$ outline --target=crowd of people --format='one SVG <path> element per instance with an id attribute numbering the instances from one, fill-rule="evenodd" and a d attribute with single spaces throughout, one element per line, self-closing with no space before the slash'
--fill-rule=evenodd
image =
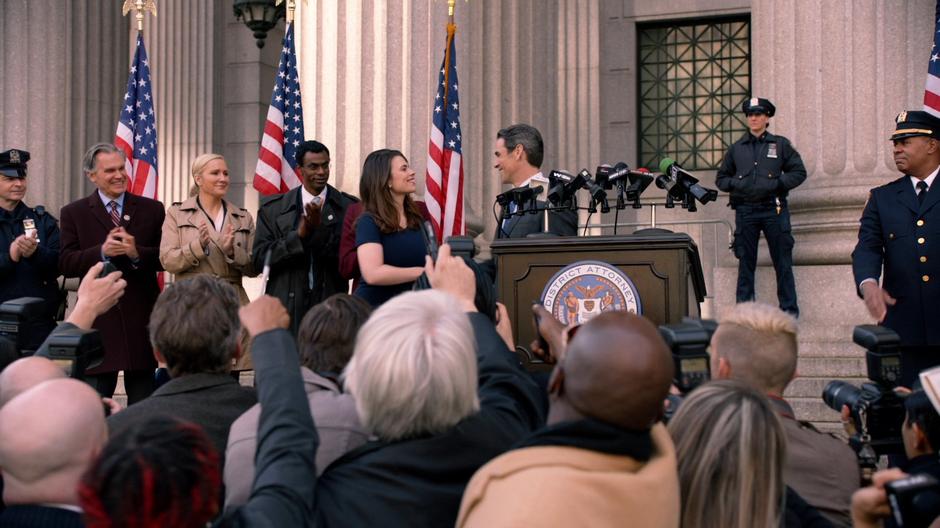
<path id="1" fill-rule="evenodd" d="M 796 374 L 796 324 L 792 316 L 770 305 L 743 302 L 722 319 L 712 339 L 711 367 L 715 378 L 689 393 L 666 425 L 662 418 L 675 373 L 671 353 L 656 327 L 643 317 L 624 312 L 606 312 L 579 326 L 565 327 L 537 305 L 538 330 L 548 348 L 532 347 L 555 365 L 548 380 L 526 371 L 510 347 L 509 316 L 501 305 L 496 321 L 480 312 L 474 298 L 483 280 L 446 245 L 423 267 L 432 289 L 402 293 L 373 310 L 364 300 L 340 292 L 313 307 L 301 321 L 297 338 L 290 334 L 290 315 L 281 301 L 268 295 L 241 307 L 237 290 L 224 279 L 203 274 L 169 284 L 153 306 L 148 333 L 158 359 L 167 365 L 172 380 L 149 397 L 124 409 L 72 378 L 40 352 L 16 361 L 0 373 L 0 464 L 4 503 L 0 526 L 22 526 L 504 526 L 618 525 L 731 527 L 778 526 L 878 526 L 888 511 L 884 483 L 904 475 L 898 470 L 877 474 L 873 486 L 861 488 L 856 456 L 845 443 L 796 420 L 781 394 Z M 903 437 L 911 472 L 940 476 L 935 444 L 940 442 L 940 416 L 921 390 L 907 397 Z M 75 308 L 51 336 L 76 328 L 88 328 L 122 299 L 129 285 L 119 270 L 104 275 L 99 262 L 82 279 Z M 241 387 L 228 375 L 241 351 L 242 329 L 249 334 L 258 390 Z"/>
<path id="2" fill-rule="evenodd" d="M 97 189 L 61 210 L 61 230 L 47 211 L 25 205 L 27 151 L 0 153 L 0 224 L 10 250 L 0 257 L 0 292 L 45 299 L 39 315 L 23 326 L 17 348 L 31 353 L 0 368 L 0 526 L 561 526 L 764 527 L 891 526 L 886 486 L 908 474 L 940 476 L 940 415 L 921 388 L 904 398 L 903 456 L 864 483 L 856 454 L 845 441 L 798 420 L 783 394 L 797 375 L 798 339 L 795 302 L 780 308 L 744 300 L 724 313 L 710 341 L 710 381 L 675 399 L 675 365 L 670 349 L 650 320 L 627 312 L 605 312 L 580 325 L 564 326 L 539 304 L 532 306 L 538 337 L 528 348 L 553 366 L 549 376 L 528 371 L 516 355 L 510 315 L 494 298 L 493 268 L 454 255 L 445 243 L 432 258 L 422 230 L 428 210 L 414 198 L 416 176 L 403 152 L 376 150 L 363 163 L 359 199 L 330 186 L 330 154 L 325 144 L 307 140 L 296 149 L 302 186 L 263 200 L 256 217 L 226 199 L 230 177 L 224 157 L 207 153 L 193 161 L 191 197 L 169 207 L 129 192 L 123 152 L 112 144 L 96 144 L 85 155 L 82 169 Z M 543 144 L 537 129 L 516 124 L 497 133 L 495 168 L 515 188 L 540 181 Z M 52 358 L 50 341 L 74 331 L 97 329 L 105 350 L 102 363 L 73 380 Z M 495 238 L 548 230 L 568 235 L 576 221 L 565 212 L 520 217 L 508 206 Z M 55 324 L 61 291 L 54 283 L 58 274 L 81 278 L 76 301 L 63 322 Z M 268 268 L 267 293 L 250 303 L 241 281 Z M 128 406 L 112 400 L 122 370 Z M 239 371 L 254 369 L 255 387 L 239 384 Z M 156 274 L 163 269 L 176 278 L 162 289 Z M 869 277 L 859 284 L 867 300 L 874 295 Z M 757 114 L 769 101 L 757 100 L 744 111 Z M 153 375 L 159 364 L 169 378 L 158 384 Z M 414 288 L 421 276 L 429 288 Z"/>

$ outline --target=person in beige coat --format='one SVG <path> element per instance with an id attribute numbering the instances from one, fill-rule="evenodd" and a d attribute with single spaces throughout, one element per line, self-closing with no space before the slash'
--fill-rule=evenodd
<path id="1" fill-rule="evenodd" d="M 667 430 L 659 421 L 673 372 L 669 350 L 653 324 L 644 318 L 625 312 L 605 312 L 582 326 L 566 347 L 559 324 L 540 304 L 535 306 L 540 332 L 550 347 L 550 356 L 557 361 L 548 385 L 550 406 L 546 425 L 515 445 L 515 449 L 495 458 L 476 472 L 465 490 L 456 527 L 640 526 L 654 528 L 679 528 L 680 494 L 676 452 Z"/>
<path id="2" fill-rule="evenodd" d="M 182 202 L 173 203 L 168 211 L 163 225 L 159 259 L 165 270 L 174 274 L 176 281 L 204 273 L 211 274 L 228 282 L 235 287 L 242 305 L 248 304 L 249 300 L 242 284 L 242 278 L 257 276 L 250 259 L 255 230 L 254 220 L 248 210 L 236 206 L 224 199 L 230 184 L 228 167 L 223 157 L 218 154 L 209 153 L 198 156 L 191 166 L 194 183 L 190 198 Z M 243 334 L 242 344 L 243 354 L 236 364 L 234 370 L 247 370 L 251 368 L 250 356 L 247 352 L 248 343 L 247 334 Z"/>

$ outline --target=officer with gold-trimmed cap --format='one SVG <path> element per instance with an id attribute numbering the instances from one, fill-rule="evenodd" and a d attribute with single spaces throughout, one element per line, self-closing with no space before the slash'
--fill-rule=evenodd
<path id="1" fill-rule="evenodd" d="M 730 146 L 717 173 L 716 184 L 719 189 L 729 194 L 729 205 L 735 212 L 736 225 L 732 248 L 739 261 L 736 296 L 737 303 L 755 300 L 755 275 L 759 239 L 762 231 L 767 241 L 776 274 L 778 303 L 781 309 L 795 316 L 799 314 L 792 262 L 793 239 L 787 198 L 789 192 L 805 180 L 807 173 L 799 154 L 786 137 L 767 132 L 770 119 L 777 112 L 774 104 L 766 98 L 753 97 L 743 100 L 741 108 L 746 117 L 748 131 L 736 142 Z"/>
<path id="2" fill-rule="evenodd" d="M 873 319 L 899 333 L 902 345 L 940 345 L 940 325 L 935 324 L 940 316 L 940 189 L 936 189 L 935 181 L 940 167 L 940 118 L 926 111 L 912 110 L 899 113 L 894 119 L 895 129 L 891 136 L 894 163 L 903 176 L 871 191 L 860 222 L 858 242 L 852 255 L 854 277 L 858 292 Z M 902 355 L 903 381 L 912 383 L 918 371 L 940 362 L 940 354 L 919 353 Z"/>
<path id="3" fill-rule="evenodd" d="M 30 159 L 30 152 L 18 149 L 11 149 L 0 153 L 0 303 L 24 297 L 38 297 L 44 300 L 38 319 L 27 322 L 20 330 L 19 344 L 20 352 L 36 350 L 53 328 L 60 303 L 60 291 L 57 285 L 59 246 L 59 230 L 56 219 L 46 211 L 43 206 L 30 207 L 23 202 L 27 189 L 27 164 Z"/>

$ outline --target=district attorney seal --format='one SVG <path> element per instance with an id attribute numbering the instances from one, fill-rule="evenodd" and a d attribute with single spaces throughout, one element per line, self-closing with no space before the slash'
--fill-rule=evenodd
<path id="1" fill-rule="evenodd" d="M 616 267 L 600 261 L 579 261 L 565 267 L 554 275 L 542 292 L 542 303 L 552 313 L 554 317 L 565 324 L 574 323 L 583 323 L 602 312 L 620 310 L 641 315 L 641 304 L 636 287 L 628 276 Z"/>

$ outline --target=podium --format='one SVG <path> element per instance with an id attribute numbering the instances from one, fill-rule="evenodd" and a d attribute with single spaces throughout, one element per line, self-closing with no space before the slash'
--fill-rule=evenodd
<path id="1" fill-rule="evenodd" d="M 679 323 L 684 316 L 700 317 L 699 303 L 704 300 L 706 290 L 698 249 L 692 238 L 685 234 L 652 229 L 632 235 L 580 237 L 555 237 L 494 240 L 491 247 L 497 271 L 496 284 L 498 299 L 505 304 L 512 320 L 513 332 L 517 342 L 517 349 L 522 348 L 530 358 L 529 345 L 535 337 L 531 307 L 532 302 L 540 300 L 543 291 L 556 274 L 567 266 L 582 261 L 597 261 L 605 263 L 623 272 L 635 287 L 641 314 L 657 325 Z"/>

